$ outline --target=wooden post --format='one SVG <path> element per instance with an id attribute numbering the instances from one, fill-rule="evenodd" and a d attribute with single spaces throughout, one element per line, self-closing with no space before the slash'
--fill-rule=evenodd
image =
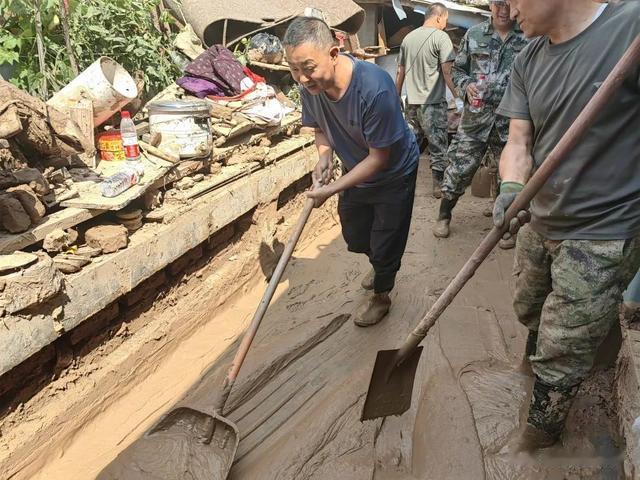
<path id="1" fill-rule="evenodd" d="M 224 20 L 223 29 L 222 44 L 225 48 L 226 47 L 227 33 L 228 19 L 225 18 Z"/>
<path id="2" fill-rule="evenodd" d="M 76 58 L 71 45 L 69 28 L 68 15 L 69 13 L 67 0 L 60 0 L 60 17 L 62 25 L 66 48 L 69 58 L 70 66 L 75 77 L 79 75 L 79 70 L 77 64 Z"/>
<path id="3" fill-rule="evenodd" d="M 45 101 L 48 97 L 48 90 L 46 74 L 45 53 L 42 26 L 42 20 L 40 6 L 40 0 L 33 0 L 33 4 L 35 11 L 35 18 L 36 40 L 38 55 L 40 72 L 41 72 L 43 76 L 41 88 L 41 95 Z"/>

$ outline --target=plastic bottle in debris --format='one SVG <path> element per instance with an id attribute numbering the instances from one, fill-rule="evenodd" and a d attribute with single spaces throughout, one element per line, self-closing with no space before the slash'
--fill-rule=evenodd
<path id="1" fill-rule="evenodd" d="M 114 197 L 118 195 L 139 182 L 144 173 L 144 168 L 141 162 L 126 162 L 119 171 L 104 180 L 101 185 L 101 194 L 105 197 Z"/>
<path id="2" fill-rule="evenodd" d="M 122 111 L 121 114 L 120 133 L 122 138 L 123 145 L 125 152 L 126 161 L 140 161 L 141 156 L 136 129 L 128 111 Z"/>
<path id="3" fill-rule="evenodd" d="M 487 78 L 485 74 L 480 74 L 476 82 L 476 87 L 478 90 L 478 95 L 473 98 L 470 103 L 469 111 L 473 113 L 478 113 L 483 110 L 484 102 L 484 98 L 487 86 Z"/>

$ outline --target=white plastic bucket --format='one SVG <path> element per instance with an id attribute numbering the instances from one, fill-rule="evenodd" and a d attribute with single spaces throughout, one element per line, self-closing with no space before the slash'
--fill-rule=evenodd
<path id="1" fill-rule="evenodd" d="M 80 100 L 84 98 L 91 100 L 93 105 L 94 126 L 98 127 L 138 95 L 138 91 L 134 80 L 122 66 L 109 57 L 101 57 L 92 64 L 49 100 L 47 104 L 64 111 L 75 105 Z"/>

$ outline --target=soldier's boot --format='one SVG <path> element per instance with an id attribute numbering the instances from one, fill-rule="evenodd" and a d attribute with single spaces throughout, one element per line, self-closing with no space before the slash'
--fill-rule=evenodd
<path id="1" fill-rule="evenodd" d="M 444 172 L 433 169 L 432 172 L 432 185 L 433 189 L 432 194 L 434 198 L 438 199 L 442 198 L 442 193 L 441 188 L 444 177 Z"/>
<path id="2" fill-rule="evenodd" d="M 433 233 L 435 237 L 442 238 L 447 238 L 451 232 L 449 227 L 452 216 L 452 212 L 457 202 L 457 199 L 453 200 L 449 200 L 449 199 L 445 197 L 441 199 L 438 218 L 435 225 L 433 229 Z"/>
<path id="3" fill-rule="evenodd" d="M 530 377 L 534 377 L 534 373 L 532 369 L 531 364 L 529 357 L 536 354 L 538 331 L 529 330 L 524 353 L 520 366 L 518 368 L 519 372 Z"/>
<path id="4" fill-rule="evenodd" d="M 524 427 L 519 433 L 501 452 L 505 453 L 516 454 L 521 452 L 532 453 L 537 450 L 550 447 L 558 441 L 563 430 L 570 408 L 577 393 L 579 385 L 571 387 L 562 387 L 550 385 L 536 377 L 533 388 L 532 397 L 529 409 L 527 421 Z"/>
<path id="5" fill-rule="evenodd" d="M 356 310 L 353 321 L 357 326 L 364 327 L 372 326 L 378 323 L 386 316 L 390 309 L 391 301 L 388 292 L 383 292 L 381 293 L 376 293 L 362 302 Z"/>
<path id="6" fill-rule="evenodd" d="M 373 290 L 374 288 L 375 270 L 372 268 L 365 276 L 361 281 L 361 285 L 364 290 Z"/>

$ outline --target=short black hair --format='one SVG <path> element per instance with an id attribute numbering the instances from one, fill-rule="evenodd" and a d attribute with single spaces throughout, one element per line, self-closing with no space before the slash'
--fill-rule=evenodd
<path id="1" fill-rule="evenodd" d="M 428 19 L 436 16 L 440 16 L 445 14 L 449 12 L 447 8 L 444 4 L 440 3 L 432 3 L 427 9 L 425 14 L 425 18 Z"/>
<path id="2" fill-rule="evenodd" d="M 297 17 L 289 25 L 282 41 L 284 47 L 296 47 L 305 43 L 310 43 L 320 47 L 330 47 L 335 44 L 335 40 L 330 28 L 323 20 L 313 17 Z"/>

